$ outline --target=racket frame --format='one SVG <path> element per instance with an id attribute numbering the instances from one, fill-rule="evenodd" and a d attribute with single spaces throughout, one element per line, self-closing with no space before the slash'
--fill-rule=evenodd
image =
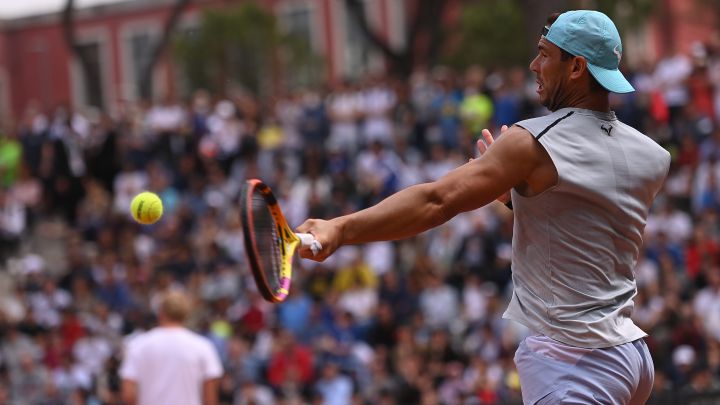
<path id="1" fill-rule="evenodd" d="M 259 179 L 249 179 L 245 185 L 245 189 L 241 195 L 243 199 L 244 209 L 241 209 L 241 219 L 243 230 L 246 254 L 254 278 L 258 289 L 265 300 L 276 303 L 284 301 L 289 293 L 292 276 L 292 262 L 294 253 L 301 240 L 292 230 L 287 223 L 276 198 L 269 187 Z M 265 272 L 258 255 L 256 235 L 251 229 L 253 210 L 253 200 L 251 196 L 255 193 L 259 193 L 263 198 L 275 224 L 281 256 L 280 261 L 279 287 L 273 290 L 266 277 Z"/>

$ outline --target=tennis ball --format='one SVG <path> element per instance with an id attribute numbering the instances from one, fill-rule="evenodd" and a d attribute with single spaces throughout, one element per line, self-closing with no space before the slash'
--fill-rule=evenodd
<path id="1" fill-rule="evenodd" d="M 132 201 L 130 208 L 133 218 L 139 223 L 147 225 L 157 222 L 161 217 L 163 213 L 163 207 L 161 199 L 157 194 L 147 191 L 145 191 L 135 196 Z"/>

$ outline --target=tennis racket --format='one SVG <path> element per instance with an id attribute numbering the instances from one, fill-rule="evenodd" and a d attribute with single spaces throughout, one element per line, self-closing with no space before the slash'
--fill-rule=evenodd
<path id="1" fill-rule="evenodd" d="M 293 255 L 298 245 L 309 246 L 315 255 L 323 248 L 311 234 L 295 234 L 287 223 L 279 205 L 269 186 L 257 179 L 251 179 L 244 184 L 241 194 L 241 218 L 247 259 L 258 289 L 265 300 L 272 302 L 281 302 L 287 297 L 290 288 L 292 273 L 292 261 Z"/>

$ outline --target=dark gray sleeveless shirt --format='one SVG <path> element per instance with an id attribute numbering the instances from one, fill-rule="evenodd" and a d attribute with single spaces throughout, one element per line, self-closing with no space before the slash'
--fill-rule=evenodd
<path id="1" fill-rule="evenodd" d="M 605 113 L 573 108 L 565 108 L 543 117 L 522 121 L 515 124 L 528 130 L 545 148 L 557 169 L 559 180 L 555 186 L 536 196 L 524 198 L 513 189 L 514 223 L 512 273 L 514 288 L 512 299 L 504 317 L 518 321 L 532 330 L 569 345 L 591 348 L 607 347 L 632 341 L 646 335 L 630 320 L 636 288 L 634 274 L 649 209 L 668 172 L 671 156 L 650 138 L 617 120 L 614 113 Z"/>

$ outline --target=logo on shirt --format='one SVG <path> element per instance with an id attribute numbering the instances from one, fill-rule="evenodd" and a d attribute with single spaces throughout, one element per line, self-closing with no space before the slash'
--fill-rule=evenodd
<path id="1" fill-rule="evenodd" d="M 608 135 L 606 136 L 611 136 L 611 132 L 613 128 L 613 126 L 611 125 L 606 125 L 604 124 L 599 127 Z"/>

